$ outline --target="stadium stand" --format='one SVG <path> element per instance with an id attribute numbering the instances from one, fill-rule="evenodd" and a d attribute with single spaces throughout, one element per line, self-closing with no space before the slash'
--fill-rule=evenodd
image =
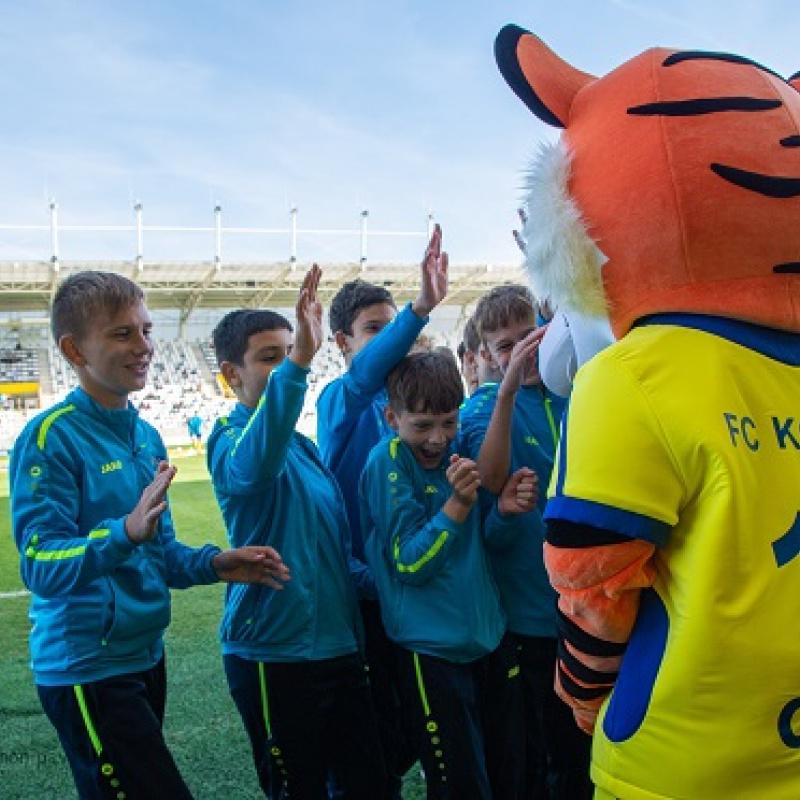
<path id="1" fill-rule="evenodd" d="M 169 446 L 189 446 L 187 418 L 196 412 L 203 421 L 203 436 L 208 435 L 216 417 L 227 414 L 234 402 L 221 379 L 210 337 L 216 322 L 232 307 L 258 307 L 275 309 L 293 321 L 293 307 L 304 271 L 300 265 L 268 264 L 146 264 L 143 274 L 137 274 L 135 265 L 127 262 L 80 264 L 60 263 L 58 272 L 47 262 L 0 262 L 0 454 L 7 452 L 29 417 L 61 398 L 76 384 L 73 372 L 50 340 L 47 310 L 57 280 L 81 269 L 104 269 L 119 272 L 137 280 L 145 290 L 158 337 L 147 389 L 131 398 L 146 419 L 155 424 Z M 479 296 L 494 285 L 522 280 L 518 268 L 450 264 L 450 291 L 444 304 L 437 308 L 425 332 L 437 344 L 456 351 L 463 325 Z M 358 277 L 387 286 L 393 293 L 399 308 L 414 297 L 418 288 L 419 264 L 346 264 L 323 264 L 326 282 L 321 298 L 325 307 L 344 281 Z M 298 427 L 303 432 L 314 437 L 316 425 L 316 400 L 323 387 L 341 373 L 344 364 L 331 339 L 327 341 L 313 362 L 305 404 Z"/>

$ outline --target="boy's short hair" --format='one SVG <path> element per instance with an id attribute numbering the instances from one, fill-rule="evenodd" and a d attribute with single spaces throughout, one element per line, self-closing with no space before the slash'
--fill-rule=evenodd
<path id="1" fill-rule="evenodd" d="M 387 303 L 396 309 L 395 303 L 390 291 L 385 288 L 360 279 L 345 283 L 332 299 L 329 310 L 329 321 L 332 332 L 342 331 L 346 335 L 353 335 L 352 325 L 359 312 L 364 308 L 381 303 Z"/>
<path id="2" fill-rule="evenodd" d="M 396 413 L 406 412 L 440 414 L 452 412 L 460 407 L 464 399 L 464 387 L 457 363 L 451 352 L 445 353 L 437 349 L 432 351 L 412 353 L 401 360 L 388 376 L 386 385 L 391 408 Z"/>
<path id="3" fill-rule="evenodd" d="M 53 300 L 51 314 L 51 332 L 57 344 L 64 335 L 72 335 L 79 339 L 84 336 L 89 326 L 90 321 L 102 315 L 113 316 L 121 311 L 144 301 L 144 293 L 141 287 L 126 277 L 116 273 L 97 271 L 82 271 L 69 276 L 59 285 Z"/>
<path id="4" fill-rule="evenodd" d="M 477 331 L 481 341 L 485 342 L 487 334 L 514 322 L 521 322 L 531 319 L 535 324 L 537 317 L 537 302 L 530 290 L 525 285 L 515 284 L 509 284 L 496 287 L 487 292 L 478 302 L 473 315 Z"/>
<path id="5" fill-rule="evenodd" d="M 481 341 L 476 324 L 474 314 L 467 321 L 464 327 L 461 345 L 459 347 L 463 346 L 464 350 L 477 354 L 480 348 Z M 463 361 L 463 356 L 459 356 L 461 357 Z"/>
<path id="6" fill-rule="evenodd" d="M 244 362 L 244 355 L 247 349 L 250 336 L 264 331 L 279 330 L 283 329 L 293 332 L 293 327 L 287 319 L 278 313 L 268 310 L 256 310 L 242 309 L 232 311 L 225 315 L 218 323 L 212 332 L 212 338 L 218 365 L 228 362 L 241 366 Z"/>

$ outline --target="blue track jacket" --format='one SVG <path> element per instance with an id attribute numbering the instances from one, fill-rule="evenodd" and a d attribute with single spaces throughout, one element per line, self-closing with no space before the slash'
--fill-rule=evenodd
<path id="1" fill-rule="evenodd" d="M 517 393 L 512 421 L 511 473 L 524 466 L 534 469 L 539 479 L 538 508 L 520 517 L 519 536 L 509 542 L 509 547 L 492 549 L 489 554 L 490 562 L 508 618 L 508 627 L 511 632 L 528 636 L 556 638 L 557 594 L 552 588 L 544 566 L 543 551 L 545 528 L 542 517 L 554 456 L 558 441 L 558 428 L 565 401 L 536 386 L 522 386 Z M 498 383 L 487 383 L 480 387 L 467 401 L 461 415 L 461 435 L 465 441 L 466 453 L 472 460 L 477 458 L 496 403 Z"/>
<path id="2" fill-rule="evenodd" d="M 306 394 L 308 371 L 286 359 L 270 376 L 256 410 L 237 404 L 229 417 L 218 420 L 207 443 L 207 457 L 215 491 L 232 546 L 270 545 L 276 548 L 291 571 L 291 579 L 281 591 L 260 585 L 228 585 L 220 636 L 224 653 L 262 662 L 289 662 L 328 659 L 357 652 L 361 624 L 350 566 L 350 536 L 341 492 L 310 439 L 294 431 Z"/>
<path id="3" fill-rule="evenodd" d="M 426 323 L 412 311 L 410 303 L 354 357 L 348 371 L 325 387 L 317 400 L 317 439 L 322 458 L 335 476 L 342 490 L 352 533 L 353 553 L 360 560 L 364 561 L 364 546 L 360 528 L 358 489 L 359 480 L 370 451 L 390 429 L 384 417 L 384 407 L 389 403 L 384 386 L 389 372 L 406 355 Z"/>
<path id="4" fill-rule="evenodd" d="M 15 542 L 21 556 L 21 577 L 33 595 L 30 609 L 32 666 L 37 684 L 48 686 L 72 685 L 150 669 L 163 657 L 162 635 L 170 620 L 170 589 L 219 581 L 210 561 L 220 548 L 209 544 L 196 550 L 176 541 L 169 508 L 161 515 L 155 538 L 139 546 L 132 545 L 124 530 L 124 518 L 137 504 L 145 487 L 152 481 L 158 463 L 168 457 L 159 433 L 130 405 L 125 409 L 105 409 L 78 387 L 61 402 L 30 421 L 16 440 L 10 463 L 12 525 Z"/>
<path id="5" fill-rule="evenodd" d="M 501 517 L 494 507 L 483 525 L 478 503 L 463 523 L 455 523 L 440 509 L 453 492 L 444 472 L 449 455 L 436 470 L 425 470 L 419 466 L 410 449 L 395 434 L 383 438 L 371 453 L 360 484 L 362 528 L 367 534 L 366 554 L 377 585 L 385 628 L 389 638 L 407 649 L 458 663 L 469 663 L 495 650 L 507 627 L 498 592 L 487 562 L 486 547 L 505 546 L 505 538 L 517 536 L 516 517 Z"/>

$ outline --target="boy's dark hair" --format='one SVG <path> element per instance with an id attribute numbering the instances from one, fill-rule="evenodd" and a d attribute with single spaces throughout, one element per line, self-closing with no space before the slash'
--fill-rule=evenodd
<path id="1" fill-rule="evenodd" d="M 486 334 L 494 331 L 511 323 L 532 320 L 535 326 L 537 317 L 537 302 L 533 295 L 527 287 L 517 284 L 510 284 L 496 287 L 487 292 L 479 301 L 473 313 L 473 317 L 480 340 L 485 342 Z"/>
<path id="2" fill-rule="evenodd" d="M 477 355 L 480 348 L 481 340 L 478 331 L 474 315 L 466 321 L 463 333 L 461 346 L 463 346 L 465 351 L 469 351 Z"/>
<path id="3" fill-rule="evenodd" d="M 268 310 L 252 310 L 242 309 L 232 311 L 225 315 L 218 323 L 212 332 L 212 338 L 218 365 L 225 361 L 242 366 L 244 361 L 244 357 L 250 336 L 265 331 L 285 329 L 292 332 L 293 328 L 289 321 L 278 313 Z"/>
<path id="4" fill-rule="evenodd" d="M 436 349 L 432 351 L 412 353 L 401 360 L 388 376 L 386 385 L 391 408 L 396 412 L 442 414 L 451 412 L 459 408 L 464 399 L 464 387 L 457 363 L 451 352 L 445 353 Z"/>
<path id="5" fill-rule="evenodd" d="M 84 336 L 89 326 L 90 321 L 104 315 L 111 317 L 123 310 L 144 301 L 144 293 L 140 286 L 124 276 L 116 273 L 96 271 L 83 271 L 69 276 L 59 285 L 53 300 L 51 314 L 51 332 L 57 344 L 63 335 L 70 334 L 79 339 Z"/>
<path id="6" fill-rule="evenodd" d="M 329 321 L 331 330 L 334 334 L 339 331 L 351 336 L 353 332 L 352 325 L 359 312 L 364 308 L 381 303 L 387 303 L 396 308 L 394 300 L 390 292 L 382 286 L 375 285 L 361 279 L 357 279 L 352 281 L 345 283 L 332 299 L 329 310 Z"/>

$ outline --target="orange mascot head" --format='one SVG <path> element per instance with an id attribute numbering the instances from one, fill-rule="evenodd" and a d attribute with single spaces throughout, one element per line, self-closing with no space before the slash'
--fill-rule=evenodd
<path id="1" fill-rule="evenodd" d="M 501 31 L 496 40 L 496 58 L 504 78 L 529 109 L 544 122 L 563 129 L 560 144 L 544 147 L 528 178 L 527 268 L 538 291 L 560 305 L 609 315 L 616 337 L 622 337 L 639 318 L 662 311 L 718 315 L 789 331 L 800 331 L 800 75 L 787 80 L 749 59 L 725 53 L 650 49 L 598 79 L 563 61 L 532 34 L 512 24 Z"/>

